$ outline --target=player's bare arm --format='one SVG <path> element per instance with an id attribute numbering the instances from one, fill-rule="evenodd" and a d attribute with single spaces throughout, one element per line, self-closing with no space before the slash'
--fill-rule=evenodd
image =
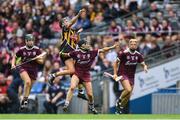
<path id="1" fill-rule="evenodd" d="M 116 47 L 119 45 L 119 42 L 117 42 L 112 46 L 103 48 L 98 51 L 101 53 L 103 53 L 115 48 Z"/>
<path id="2" fill-rule="evenodd" d="M 144 63 L 146 62 L 142 62 L 141 64 L 143 68 L 146 73 L 148 72 L 148 68 L 146 64 Z"/>
<path id="3" fill-rule="evenodd" d="M 119 66 L 120 60 L 118 59 L 114 62 L 113 67 L 114 78 L 115 80 L 118 76 L 117 74 L 118 68 L 118 64 Z"/>
<path id="4" fill-rule="evenodd" d="M 16 64 L 15 63 L 16 59 L 16 55 L 14 53 L 11 64 L 11 69 L 15 68 Z"/>
<path id="5" fill-rule="evenodd" d="M 80 15 L 84 12 L 86 12 L 86 10 L 85 9 L 81 9 L 77 15 L 73 18 L 67 26 L 69 28 L 76 22 Z"/>
<path id="6" fill-rule="evenodd" d="M 36 62 L 40 64 L 43 64 L 45 60 L 46 54 L 48 53 L 45 52 L 41 54 L 42 56 L 36 59 Z"/>

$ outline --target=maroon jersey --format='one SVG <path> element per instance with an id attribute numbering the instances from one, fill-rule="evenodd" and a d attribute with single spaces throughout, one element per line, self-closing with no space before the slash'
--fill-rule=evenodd
<path id="1" fill-rule="evenodd" d="M 137 51 L 136 51 L 133 53 L 131 53 L 129 49 L 125 49 L 127 50 L 121 51 L 118 53 L 118 58 L 117 58 L 120 62 L 119 68 L 118 71 L 118 75 L 124 75 L 131 79 L 131 78 L 134 79 L 134 77 L 136 69 L 137 64 L 143 62 L 144 60 L 142 55 Z"/>
<path id="2" fill-rule="evenodd" d="M 72 57 L 75 61 L 75 67 L 76 71 L 85 71 L 83 72 L 87 71 L 86 72 L 90 70 L 91 66 L 93 63 L 95 59 L 98 54 L 98 50 L 94 50 L 86 52 L 83 52 L 79 50 L 75 51 L 70 52 L 70 55 L 69 53 L 70 57 Z"/>
<path id="3" fill-rule="evenodd" d="M 17 57 L 21 57 L 21 61 L 22 63 L 27 61 L 28 60 L 33 58 L 41 54 L 41 53 L 40 49 L 36 46 L 31 47 L 33 48 L 28 48 L 25 46 L 21 47 L 17 52 L 16 55 Z M 28 71 L 28 70 L 31 71 L 37 71 L 38 67 L 38 63 L 36 61 L 32 61 L 30 62 L 29 62 L 25 64 L 24 64 L 19 68 L 22 68 Z"/>

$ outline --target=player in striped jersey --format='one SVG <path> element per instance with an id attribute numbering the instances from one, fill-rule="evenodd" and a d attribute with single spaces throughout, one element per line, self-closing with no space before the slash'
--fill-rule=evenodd
<path id="1" fill-rule="evenodd" d="M 62 27 L 62 35 L 60 48 L 60 52 L 64 52 L 67 53 L 75 50 L 80 37 L 79 34 L 82 30 L 83 29 L 77 30 L 72 29 L 72 26 L 83 12 L 86 12 L 85 9 L 81 9 L 83 10 L 80 10 L 78 14 L 71 20 L 70 20 L 66 17 L 62 19 L 61 23 L 60 23 Z M 72 75 L 75 72 L 74 63 L 73 59 L 71 57 L 67 57 L 60 55 L 61 59 L 65 64 L 67 68 L 66 70 L 60 71 L 49 75 L 49 84 L 51 84 L 52 85 L 54 78 L 58 76 L 68 75 Z M 80 89 L 79 92 L 78 97 L 80 97 L 87 100 L 87 99 L 83 93 L 82 86 L 81 84 L 79 88 Z"/>

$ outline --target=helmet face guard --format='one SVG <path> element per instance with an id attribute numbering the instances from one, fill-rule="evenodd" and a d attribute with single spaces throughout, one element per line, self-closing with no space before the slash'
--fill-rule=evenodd
<path id="1" fill-rule="evenodd" d="M 32 48 L 34 45 L 35 38 L 34 37 L 32 34 L 27 34 L 25 37 L 26 46 L 29 48 Z"/>
<path id="2" fill-rule="evenodd" d="M 66 17 L 62 18 L 62 20 L 60 21 L 60 25 L 63 26 L 65 25 L 65 21 L 69 21 L 68 22 L 71 20 L 67 17 Z"/>
<path id="3" fill-rule="evenodd" d="M 83 44 L 87 44 L 87 41 L 83 40 L 81 40 L 78 42 L 78 46 L 81 47 L 82 47 Z"/>
<path id="4" fill-rule="evenodd" d="M 78 45 L 81 50 L 85 51 L 89 51 L 90 49 L 88 46 L 87 41 L 83 40 L 82 40 L 78 42 Z M 84 45 L 86 46 L 83 46 Z"/>
<path id="5" fill-rule="evenodd" d="M 27 34 L 25 37 L 25 41 L 34 41 L 35 40 L 33 35 L 31 34 Z"/>

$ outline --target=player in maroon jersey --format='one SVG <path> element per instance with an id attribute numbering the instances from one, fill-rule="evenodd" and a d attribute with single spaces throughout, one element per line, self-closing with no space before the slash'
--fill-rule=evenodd
<path id="1" fill-rule="evenodd" d="M 82 40 L 78 43 L 78 45 L 80 49 L 78 50 L 67 53 L 61 53 L 61 55 L 66 56 L 68 56 L 74 59 L 75 61 L 75 72 L 72 77 L 71 81 L 71 85 L 69 89 L 66 97 L 66 101 L 64 106 L 63 109 L 65 111 L 67 111 L 69 104 L 70 101 L 73 95 L 73 93 L 79 82 L 84 84 L 85 88 L 87 92 L 88 97 L 89 105 L 90 110 L 95 114 L 97 114 L 97 110 L 94 107 L 94 103 L 92 87 L 90 73 L 91 66 L 93 63 L 95 59 L 98 55 L 98 53 L 105 52 L 116 47 L 118 45 L 116 44 L 110 47 L 106 47 L 102 49 L 96 50 L 90 50 L 90 46 L 86 41 Z"/>
<path id="2" fill-rule="evenodd" d="M 34 36 L 31 34 L 27 34 L 25 37 L 25 43 L 26 45 L 20 48 L 13 57 L 12 62 L 12 67 L 11 65 L 12 70 L 14 68 L 19 71 L 21 79 L 24 80 L 25 84 L 24 85 L 24 92 L 23 99 L 21 103 L 21 109 L 27 108 L 28 101 L 28 97 L 30 93 L 31 88 L 33 84 L 36 79 L 38 68 L 38 64 L 43 64 L 44 61 L 43 56 L 33 61 L 21 65 L 16 67 L 17 63 L 17 60 L 21 60 L 19 61 L 22 62 L 22 63 L 27 61 L 41 54 L 41 53 L 40 49 L 36 46 L 34 44 Z"/>
<path id="3" fill-rule="evenodd" d="M 118 76 L 122 76 L 122 79 L 120 81 L 124 89 L 121 95 L 117 101 L 116 106 L 116 112 L 117 114 L 121 114 L 124 108 L 127 104 L 130 98 L 134 85 L 134 78 L 137 64 L 140 63 L 142 66 L 145 72 L 147 72 L 148 71 L 147 66 L 144 61 L 142 54 L 141 54 L 137 51 L 136 51 L 138 44 L 137 40 L 135 39 L 130 39 L 129 44 L 129 48 L 128 48 L 125 50 L 119 52 L 118 55 L 116 62 L 115 62 L 113 67 L 114 71 L 114 79 L 118 78 L 116 77 Z M 119 64 L 119 68 L 118 66 Z"/>
<path id="4" fill-rule="evenodd" d="M 78 19 L 82 13 L 83 14 L 87 12 L 86 11 L 85 9 L 81 9 L 78 14 L 71 19 L 71 20 L 67 17 L 63 18 L 61 22 L 60 22 L 62 29 L 61 44 L 59 50 L 60 48 L 60 52 L 64 52 L 69 53 L 67 52 L 74 51 L 76 48 L 76 46 L 80 38 L 80 37 L 79 33 L 83 30 L 81 29 L 77 30 L 79 31 L 73 29 L 72 27 Z M 65 65 L 67 69 L 65 70 L 56 72 L 49 75 L 48 78 L 49 84 L 52 85 L 53 83 L 54 78 L 58 76 L 71 75 L 75 72 L 74 63 L 73 59 L 69 57 L 61 56 L 60 54 L 61 59 Z M 85 93 L 84 95 L 83 87 L 80 83 L 78 87 L 79 88 L 78 97 L 83 99 L 87 100 Z"/>

